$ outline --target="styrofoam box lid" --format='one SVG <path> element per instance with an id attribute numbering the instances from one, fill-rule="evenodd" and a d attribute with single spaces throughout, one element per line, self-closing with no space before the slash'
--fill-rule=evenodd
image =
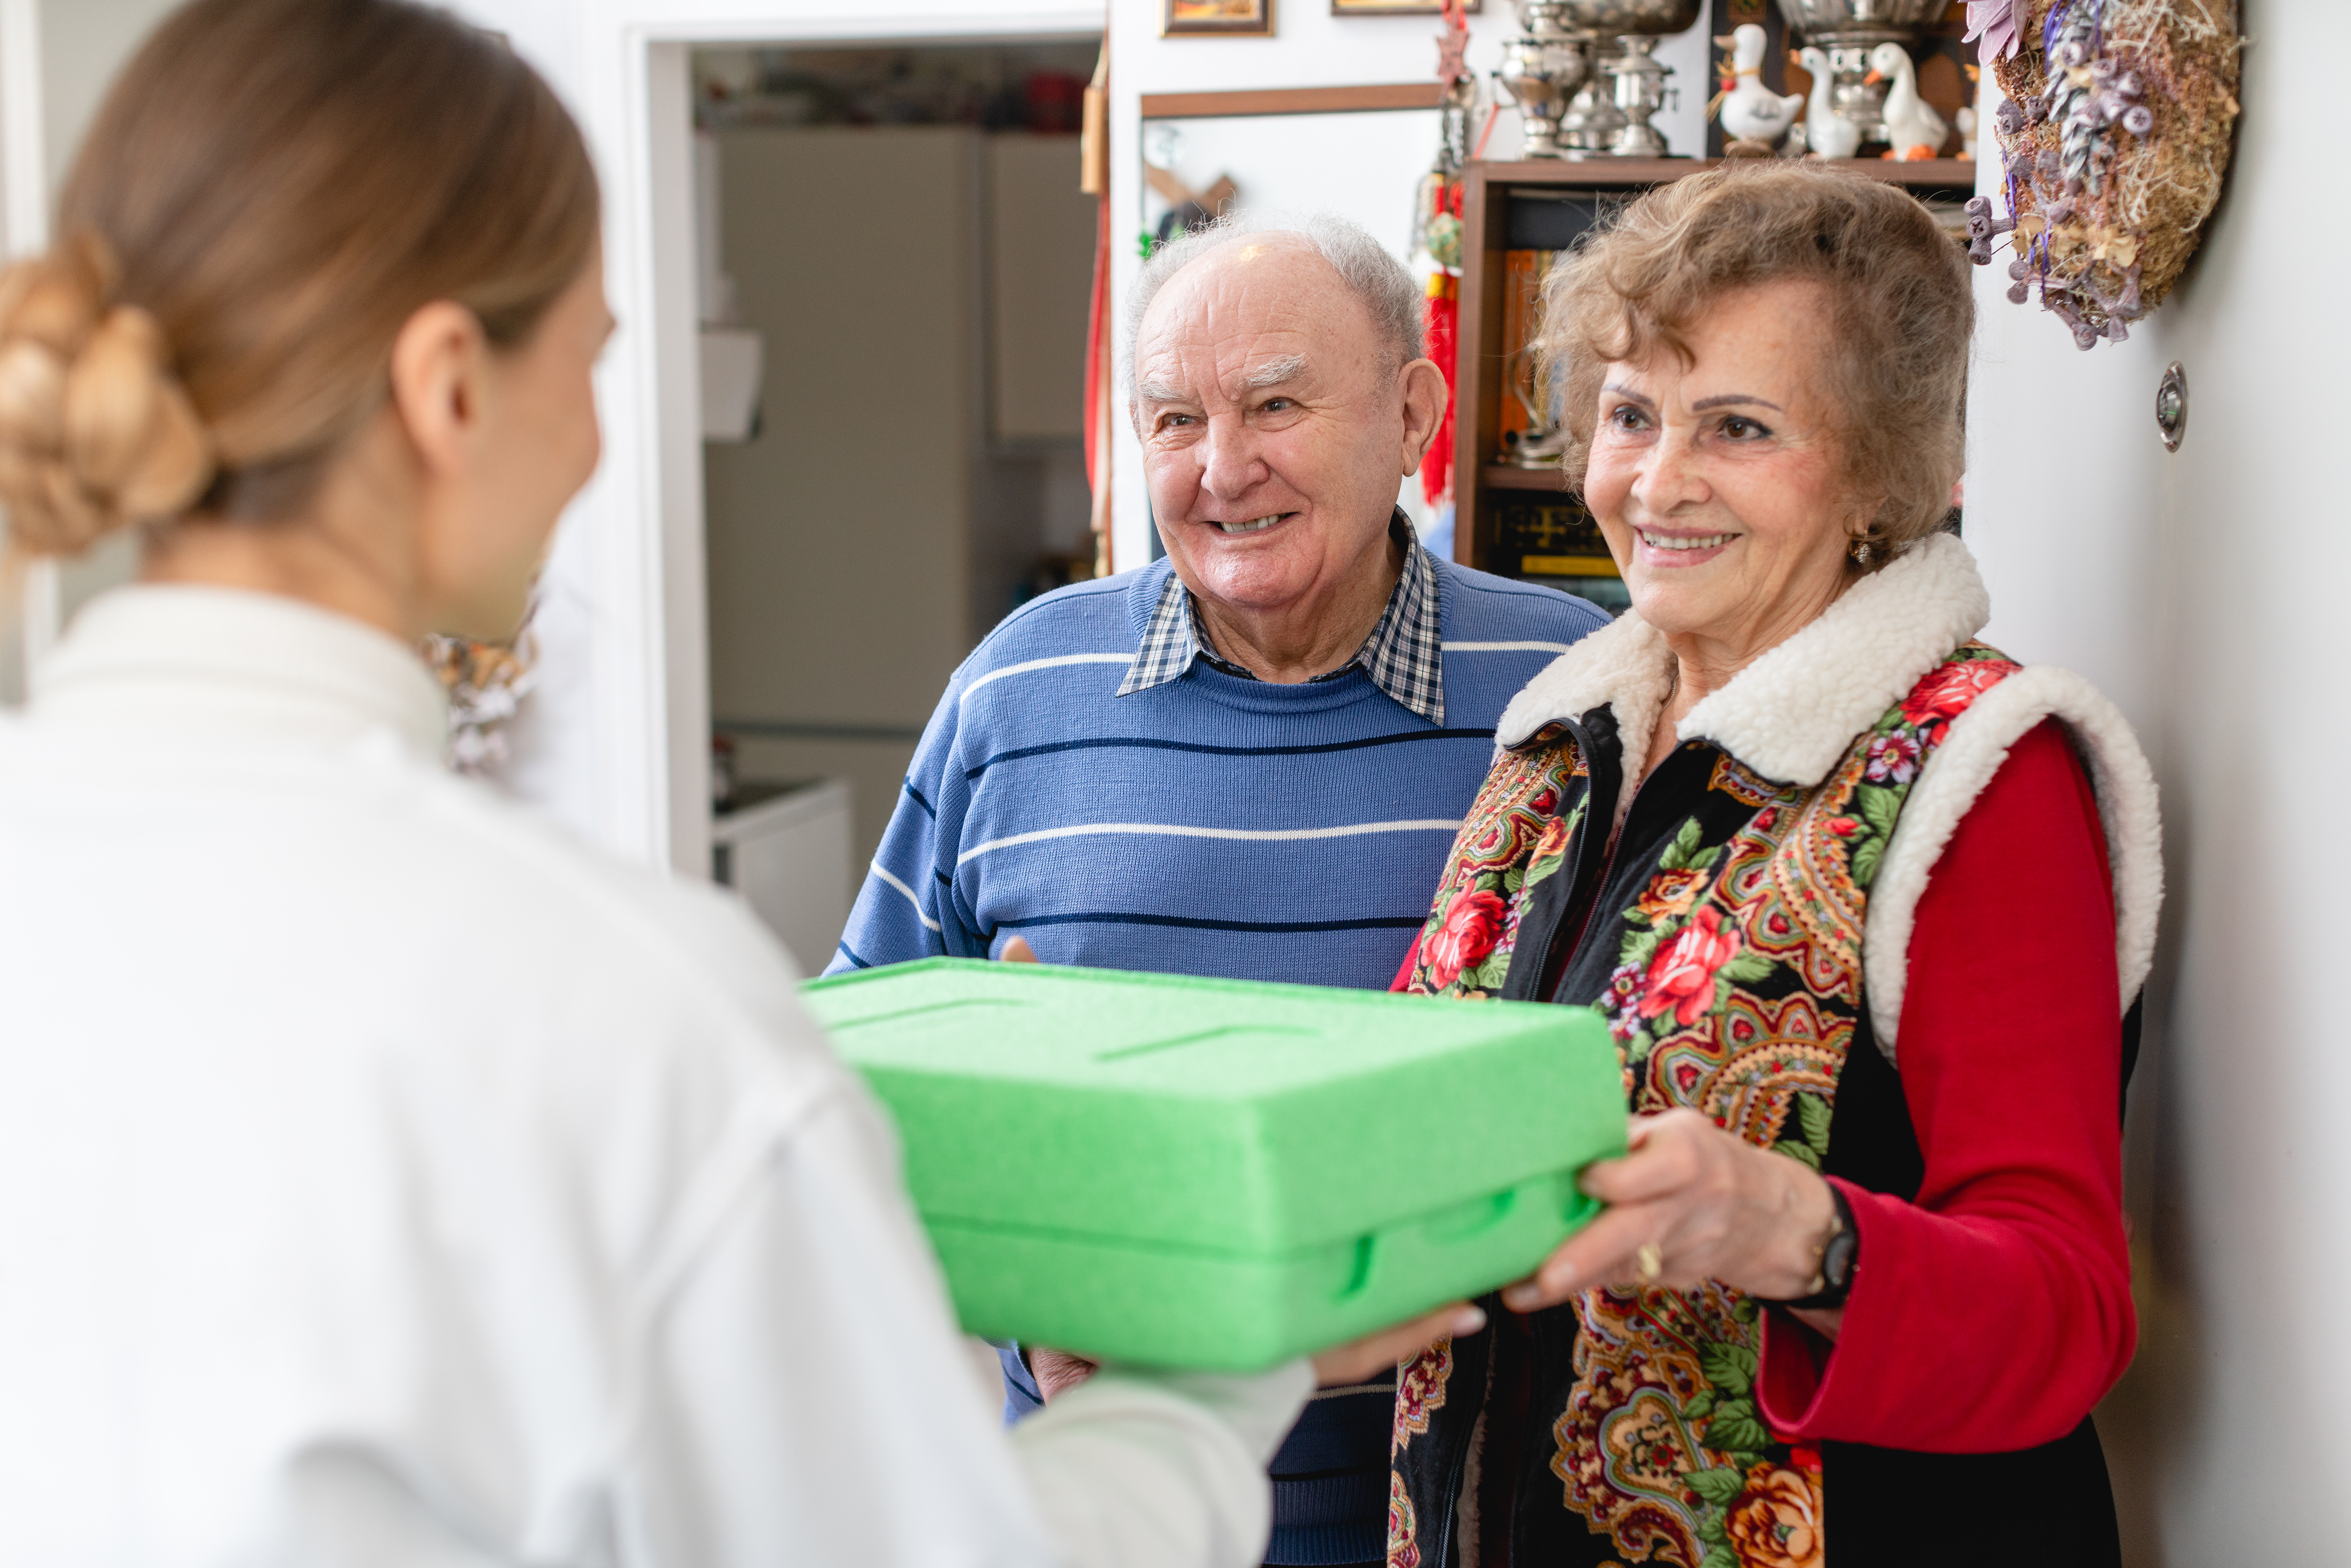
<path id="1" fill-rule="evenodd" d="M 1511 1185 L 1622 1151 L 1626 1117 L 1619 1057 L 1602 1020 L 1589 1009 L 1504 1002 L 1465 1002 L 1353 990 L 957 959 L 929 959 L 811 982 L 804 995 L 845 1060 L 863 1073 L 900 1124 L 910 1189 L 925 1216 L 1228 1252 L 1283 1253 L 1483 1198 Z"/>

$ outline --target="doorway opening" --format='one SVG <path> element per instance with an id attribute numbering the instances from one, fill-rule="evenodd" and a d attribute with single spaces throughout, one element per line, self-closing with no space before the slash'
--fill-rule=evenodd
<path id="1" fill-rule="evenodd" d="M 1094 573 L 1082 433 L 1086 342 L 1098 208 L 1079 188 L 1081 99 L 1102 47 L 1100 37 L 857 47 L 697 47 L 692 53 L 705 437 L 703 453 L 716 875 L 737 885 L 811 971 L 830 959 L 858 878 L 880 841 L 924 726 L 957 663 L 1020 601 Z"/>

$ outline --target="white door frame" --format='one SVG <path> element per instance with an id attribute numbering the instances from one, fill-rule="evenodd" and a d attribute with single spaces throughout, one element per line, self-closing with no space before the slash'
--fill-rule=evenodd
<path id="1" fill-rule="evenodd" d="M 0 0 L 0 249 L 9 260 L 45 249 L 48 242 L 50 193 L 47 175 L 39 0 Z M 44 557 L 26 563 L 20 589 L 21 667 L 27 673 L 57 639 L 61 613 L 60 579 L 56 560 Z M 11 619 L 0 614 L 0 625 Z"/>
<path id="2" fill-rule="evenodd" d="M 566 518 L 550 567 L 541 629 L 543 678 L 531 763 L 518 773 L 518 786 L 611 851 L 687 875 L 709 874 L 709 703 L 698 373 L 689 47 L 706 43 L 840 43 L 1070 38 L 1102 33 L 1104 0 L 1034 0 L 1019 10 L 997 10 L 972 0 L 704 0 L 689 14 L 672 0 L 459 0 L 464 13 L 503 34 L 556 85 L 584 127 L 604 183 L 606 287 L 622 326 L 598 377 L 606 449 L 601 471 Z"/>

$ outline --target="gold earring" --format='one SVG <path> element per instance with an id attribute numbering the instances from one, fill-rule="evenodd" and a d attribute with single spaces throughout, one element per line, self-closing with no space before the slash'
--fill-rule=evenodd
<path id="1" fill-rule="evenodd" d="M 1866 538 L 1863 537 L 1856 540 L 1851 551 L 1852 558 L 1856 564 L 1865 568 L 1869 563 L 1871 557 L 1871 548 Z"/>

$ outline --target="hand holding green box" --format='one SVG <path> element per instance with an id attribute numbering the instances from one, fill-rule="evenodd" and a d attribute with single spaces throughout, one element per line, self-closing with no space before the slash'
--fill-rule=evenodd
<path id="1" fill-rule="evenodd" d="M 939 1253 L 965 1329 L 1141 1364 L 1248 1372 L 1343 1342 L 1525 1275 L 1599 1207 L 1574 1183 L 1585 1164 L 1624 1152 L 1626 1115 L 1618 1056 L 1603 1022 L 1590 1009 L 936 958 L 813 982 L 807 1003 L 898 1121 L 912 1195 Z"/>

